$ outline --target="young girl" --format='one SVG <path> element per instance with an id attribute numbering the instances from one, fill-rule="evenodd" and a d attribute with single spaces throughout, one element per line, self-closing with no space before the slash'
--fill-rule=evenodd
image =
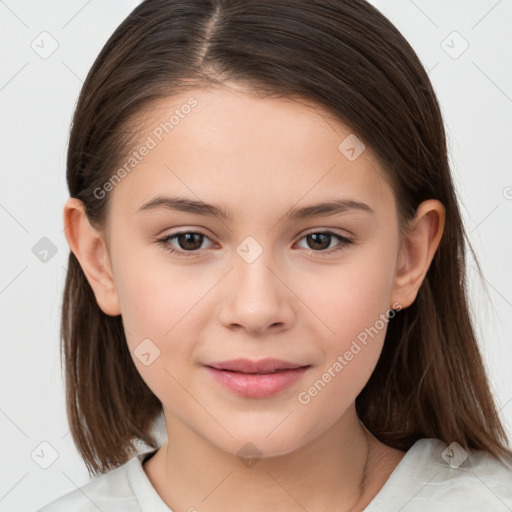
<path id="1" fill-rule="evenodd" d="M 69 420 L 74 441 L 94 480 L 47 505 L 42 511 L 336 511 L 512 511 L 512 454 L 492 396 L 469 313 L 465 280 L 465 233 L 450 172 L 441 112 L 429 78 L 410 45 L 384 16 L 363 0 L 146 0 L 133 11 L 106 43 L 85 81 L 74 115 L 66 173 L 71 196 L 64 209 L 65 233 L 71 249 L 63 303 L 62 332 Z M 158 442 L 156 426 L 164 420 L 166 437 Z"/>

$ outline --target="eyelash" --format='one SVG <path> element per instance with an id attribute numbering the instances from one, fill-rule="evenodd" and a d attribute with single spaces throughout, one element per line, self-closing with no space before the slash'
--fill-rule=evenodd
<path id="1" fill-rule="evenodd" d="M 202 257 L 198 254 L 201 250 L 189 251 L 178 250 L 169 246 L 169 241 L 183 234 L 197 234 L 209 239 L 207 235 L 199 231 L 181 231 L 157 240 L 157 241 L 167 252 L 180 255 L 186 258 L 195 257 Z M 328 250 L 322 250 L 316 251 L 312 250 L 309 252 L 323 256 L 328 256 L 341 250 L 345 250 L 347 246 L 354 244 L 353 240 L 327 229 L 325 230 L 317 231 L 313 231 L 305 234 L 300 240 L 312 234 L 327 234 L 333 236 L 338 239 L 341 243 L 334 247 Z"/>

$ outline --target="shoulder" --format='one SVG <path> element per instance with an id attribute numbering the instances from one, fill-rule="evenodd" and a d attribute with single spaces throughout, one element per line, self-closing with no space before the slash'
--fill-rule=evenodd
<path id="1" fill-rule="evenodd" d="M 103 512 L 120 511 L 133 512 L 141 510 L 136 497 L 131 488 L 128 476 L 131 467 L 135 465 L 140 465 L 140 456 L 135 456 L 123 465 L 104 474 L 98 476 L 84 485 L 68 493 L 53 501 L 36 512 L 68 512 L 72 510 L 74 512 L 96 512 L 100 510 Z"/>
<path id="2" fill-rule="evenodd" d="M 439 512 L 458 510 L 469 512 L 487 510 L 510 512 L 512 508 L 512 465 L 493 458 L 489 453 L 478 450 L 465 451 L 459 444 L 453 443 L 448 446 L 439 440 L 431 438 L 425 438 L 416 442 L 406 454 L 376 497 L 364 511 L 367 512 L 395 510 L 403 508 L 404 512 L 416 512 L 434 509 Z"/>

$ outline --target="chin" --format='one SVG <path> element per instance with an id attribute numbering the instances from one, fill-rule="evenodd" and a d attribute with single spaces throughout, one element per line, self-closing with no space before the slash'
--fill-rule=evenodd
<path id="1" fill-rule="evenodd" d="M 301 437 L 300 433 L 295 434 L 290 429 L 283 428 L 281 432 L 276 432 L 280 427 L 270 434 L 267 430 L 263 432 L 259 429 L 244 428 L 238 434 L 235 429 L 230 430 L 228 426 L 228 431 L 230 431 L 234 438 L 224 438 L 225 443 L 218 440 L 209 439 L 210 441 L 223 451 L 236 456 L 244 463 L 244 459 L 255 460 L 266 458 L 284 456 L 298 450 L 308 442 Z"/>

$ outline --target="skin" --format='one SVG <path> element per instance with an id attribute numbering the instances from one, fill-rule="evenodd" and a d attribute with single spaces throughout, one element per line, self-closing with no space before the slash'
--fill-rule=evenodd
<path id="1" fill-rule="evenodd" d="M 381 353 L 387 323 L 308 404 L 299 403 L 298 394 L 308 390 L 351 345 L 358 335 L 392 307 L 405 309 L 413 302 L 440 241 L 446 212 L 438 200 L 421 203 L 405 237 L 400 237 L 395 197 L 369 146 L 352 162 L 337 147 L 352 131 L 320 110 L 290 99 L 259 98 L 233 83 L 210 89 L 197 89 L 159 102 L 142 116 L 141 142 L 177 108 L 193 96 L 199 103 L 103 200 L 111 201 L 106 230 L 93 229 L 79 200 L 70 198 L 63 209 L 67 240 L 93 288 L 98 304 L 107 315 L 122 315 L 129 347 L 140 375 L 163 404 L 168 440 L 143 468 L 165 503 L 174 510 L 228 511 L 356 510 L 369 504 L 405 454 L 376 440 L 358 420 L 354 401 L 373 371 Z M 311 366 L 299 381 L 276 395 L 262 399 L 240 396 L 214 382 L 201 364 L 239 357 L 254 359 L 273 357 Z M 178 195 L 230 209 L 234 218 L 229 221 L 207 216 L 164 209 L 136 212 L 141 206 L 157 195 Z M 355 210 L 288 221 L 282 216 L 289 209 L 341 198 L 367 203 L 375 214 Z M 190 246 L 178 238 L 167 241 L 176 250 L 202 253 L 194 258 L 167 252 L 156 240 L 182 231 L 207 235 Z M 344 243 L 333 237 L 320 247 L 305 236 L 330 229 L 355 241 L 330 255 L 320 255 Z M 161 353 L 148 367 L 132 354 L 142 340 L 149 338 Z M 250 264 L 235 249 L 250 235 L 264 251 Z M 236 454 L 250 441 L 262 455 L 250 468 Z M 363 494 L 359 489 L 367 456 L 368 466 Z"/>

